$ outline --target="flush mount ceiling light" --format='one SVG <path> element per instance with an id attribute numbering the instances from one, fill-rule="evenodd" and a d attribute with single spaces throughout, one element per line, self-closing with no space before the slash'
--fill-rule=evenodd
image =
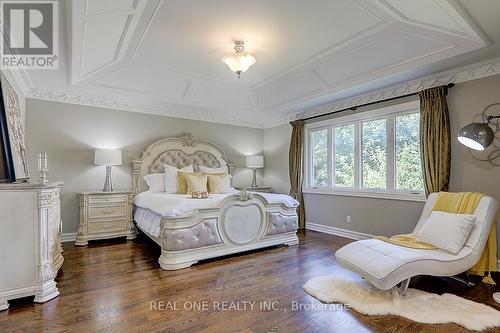
<path id="1" fill-rule="evenodd" d="M 240 78 L 241 74 L 245 72 L 256 62 L 256 58 L 250 54 L 246 53 L 244 49 L 244 41 L 235 41 L 234 50 L 235 48 L 235 53 L 224 56 L 222 60 L 231 70 L 237 74 L 238 78 Z"/>

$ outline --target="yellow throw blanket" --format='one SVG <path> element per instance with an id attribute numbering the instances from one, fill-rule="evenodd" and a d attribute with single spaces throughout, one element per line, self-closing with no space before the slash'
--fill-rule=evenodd
<path id="1" fill-rule="evenodd" d="M 440 192 L 432 211 L 441 211 L 459 214 L 473 214 L 479 202 L 483 196 L 483 193 L 471 192 L 462 192 L 456 193 Z M 497 253 L 496 230 L 496 224 L 494 220 L 491 228 L 485 248 L 480 259 L 469 271 L 472 274 L 484 276 L 483 282 L 491 284 L 496 284 L 491 277 L 491 271 L 497 271 Z M 394 244 L 411 248 L 433 250 L 438 249 L 434 246 L 417 240 L 415 235 L 397 235 L 390 238 L 382 236 L 376 236 L 375 238 Z"/>

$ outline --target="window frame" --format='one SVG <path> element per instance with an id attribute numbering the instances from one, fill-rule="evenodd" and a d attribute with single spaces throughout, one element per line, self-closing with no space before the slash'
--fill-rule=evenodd
<path id="1" fill-rule="evenodd" d="M 420 107 L 418 99 L 411 101 L 356 113 L 307 124 L 305 126 L 304 169 L 304 193 L 365 197 L 425 202 L 425 191 L 398 190 L 396 176 L 396 116 L 415 113 Z M 362 123 L 379 119 L 386 119 L 386 173 L 387 177 L 385 190 L 381 189 L 362 189 Z M 340 187 L 335 185 L 335 146 L 334 141 L 335 127 L 354 124 L 354 163 L 355 167 L 354 174 L 354 187 Z M 312 161 L 312 150 L 310 146 L 312 142 L 312 132 L 327 129 L 328 141 L 327 158 L 328 178 L 326 187 L 313 187 Z"/>

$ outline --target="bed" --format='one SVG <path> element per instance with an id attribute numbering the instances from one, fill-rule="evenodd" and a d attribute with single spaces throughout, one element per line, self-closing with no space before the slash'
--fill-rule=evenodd
<path id="1" fill-rule="evenodd" d="M 132 161 L 133 169 L 134 207 L 134 220 L 137 227 L 161 247 L 161 254 L 159 260 L 160 267 L 165 270 L 174 270 L 188 267 L 201 260 L 282 244 L 293 245 L 298 243 L 297 235 L 298 219 L 296 210 L 299 203 L 288 195 L 250 192 L 245 189 L 240 191 L 233 190 L 226 194 L 213 194 L 207 199 L 192 199 L 188 195 L 151 192 L 144 181 L 143 176 L 164 171 L 164 163 L 179 168 L 192 164 L 195 172 L 202 166 L 229 169 L 228 163 L 224 156 L 224 152 L 216 145 L 208 141 L 198 139 L 190 134 L 179 138 L 169 138 L 158 141 L 149 146 L 138 159 Z"/>

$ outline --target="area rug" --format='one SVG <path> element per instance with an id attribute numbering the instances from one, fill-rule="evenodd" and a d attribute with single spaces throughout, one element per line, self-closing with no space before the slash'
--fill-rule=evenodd
<path id="1" fill-rule="evenodd" d="M 381 291 L 360 278 L 340 276 L 328 276 L 310 279 L 303 287 L 306 292 L 320 301 L 326 303 L 342 303 L 362 314 L 371 315 L 398 315 L 420 323 L 436 324 L 443 323 L 455 323 L 472 330 L 483 330 L 490 327 L 500 326 L 500 312 L 488 306 L 478 303 L 450 294 L 444 294 L 440 295 L 409 288 L 405 296 L 400 296 L 396 290 Z"/>

